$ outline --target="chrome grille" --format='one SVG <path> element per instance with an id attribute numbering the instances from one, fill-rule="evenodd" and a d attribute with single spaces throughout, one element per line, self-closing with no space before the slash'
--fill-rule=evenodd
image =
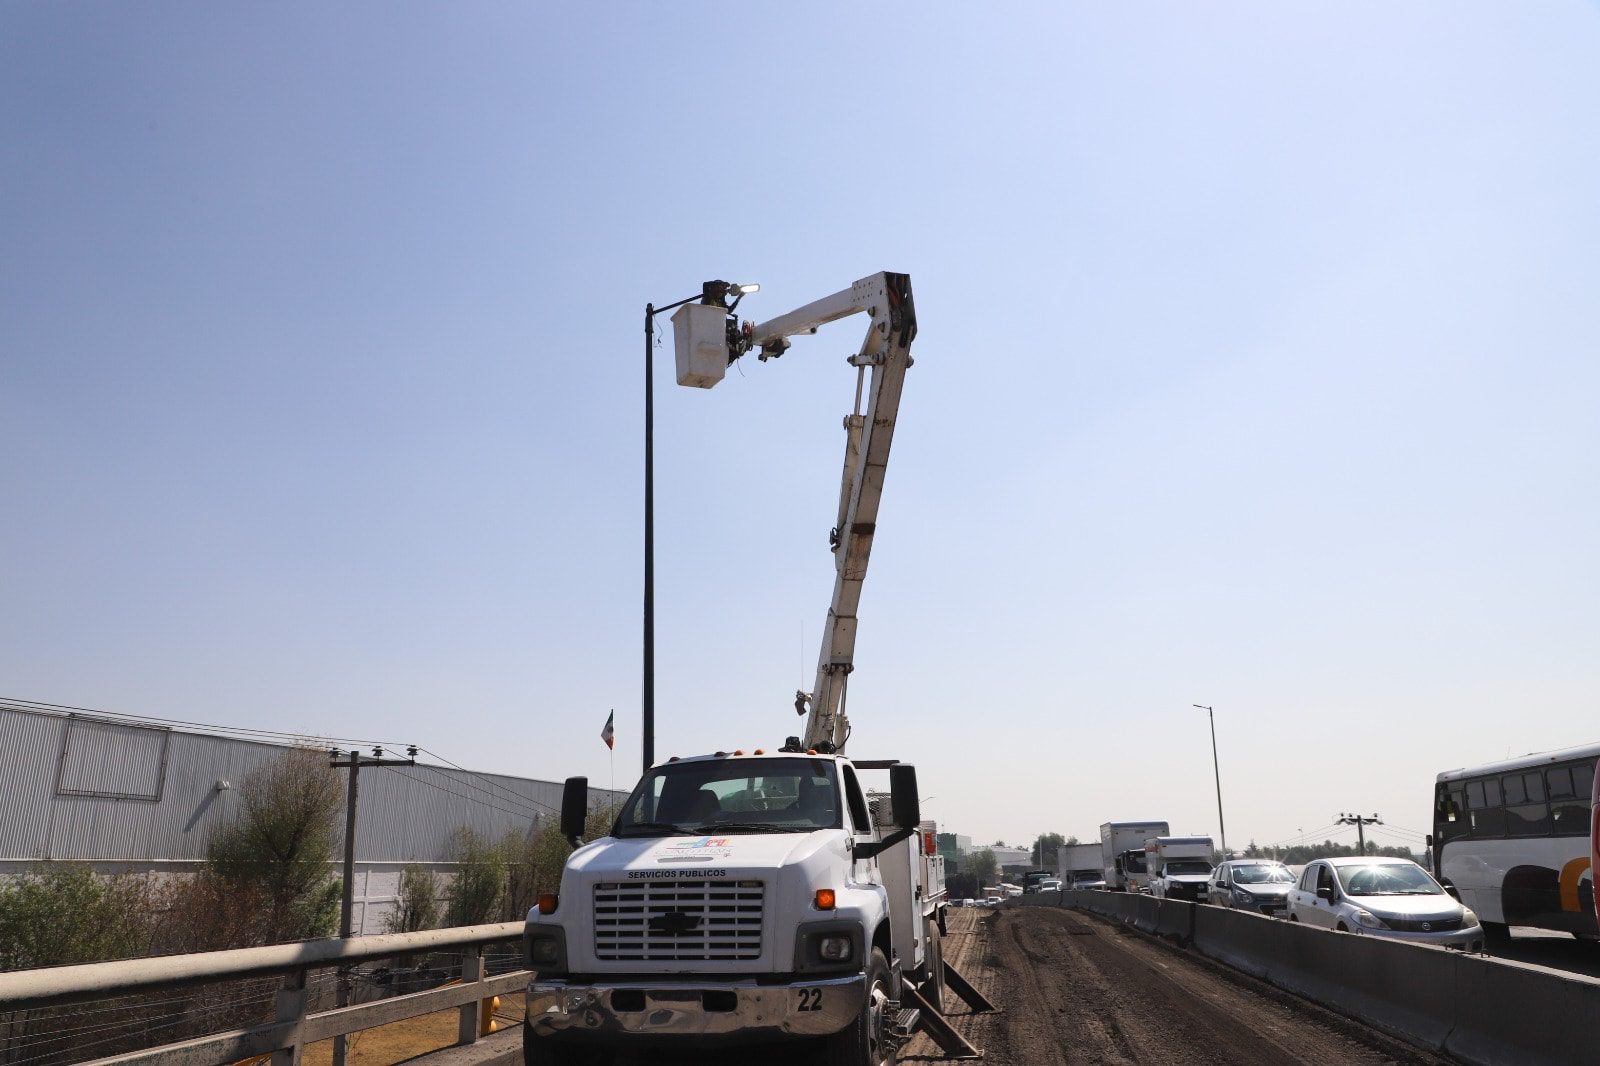
<path id="1" fill-rule="evenodd" d="M 761 881 L 644 879 L 633 881 L 596 883 L 593 894 L 593 921 L 596 958 L 606 961 L 732 961 L 757 959 L 761 955 L 765 884 Z"/>
<path id="2" fill-rule="evenodd" d="M 1394 931 L 1439 932 L 1457 931 L 1462 927 L 1462 919 L 1458 917 L 1449 917 L 1414 919 L 1383 917 L 1382 920 Z M 1425 924 L 1428 928 L 1424 929 Z"/>

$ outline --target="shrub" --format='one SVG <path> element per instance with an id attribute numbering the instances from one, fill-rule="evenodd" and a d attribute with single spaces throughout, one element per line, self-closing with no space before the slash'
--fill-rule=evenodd
<path id="1" fill-rule="evenodd" d="M 0 883 L 0 970 L 18 969 L 111 960 L 140 956 L 149 953 L 153 927 L 151 916 L 154 892 L 149 879 L 132 875 L 100 877 L 83 863 L 46 861 L 9 883 Z"/>
<path id="2" fill-rule="evenodd" d="M 465 926 L 487 923 L 498 913 L 505 889 L 506 859 L 503 847 L 479 836 L 469 828 L 462 827 L 452 835 L 450 857 L 458 865 L 445 915 L 446 926 Z"/>
<path id="3" fill-rule="evenodd" d="M 391 933 L 412 932 L 433 928 L 438 924 L 439 910 L 432 872 L 419 863 L 408 863 L 401 872 L 396 909 L 386 918 L 386 930 Z"/>

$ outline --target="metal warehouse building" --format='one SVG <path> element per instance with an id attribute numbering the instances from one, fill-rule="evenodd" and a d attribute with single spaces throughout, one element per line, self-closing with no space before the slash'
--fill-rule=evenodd
<path id="1" fill-rule="evenodd" d="M 0 876 L 19 874 L 40 860 L 82 860 L 102 872 L 179 873 L 197 868 L 213 828 L 232 821 L 239 803 L 238 785 L 251 770 L 281 755 L 288 746 L 202 732 L 0 704 Z M 354 927 L 358 933 L 379 933 L 396 897 L 400 871 L 407 862 L 425 863 L 443 875 L 453 871 L 448 859 L 450 835 L 462 826 L 496 840 L 510 831 L 528 832 L 559 816 L 562 783 L 482 773 L 420 763 L 416 766 L 367 769 L 359 775 Z M 595 800 L 624 794 L 594 790 Z"/>

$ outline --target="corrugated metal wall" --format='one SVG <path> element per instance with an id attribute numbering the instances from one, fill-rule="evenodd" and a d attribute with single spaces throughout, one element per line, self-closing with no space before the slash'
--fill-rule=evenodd
<path id="1" fill-rule="evenodd" d="M 284 747 L 198 733 L 147 729 L 77 717 L 0 707 L 0 859 L 70 859 L 148 862 L 202 859 L 211 830 L 233 819 L 239 802 L 238 788 L 250 770 L 282 754 Z M 359 778 L 357 857 L 362 862 L 448 861 L 450 835 L 461 826 L 496 839 L 512 831 L 523 833 L 558 814 L 562 784 L 425 766 L 363 769 Z M 151 794 L 151 782 L 159 779 L 159 799 L 57 794 L 58 772 L 63 784 L 99 793 Z M 157 770 L 164 747 L 164 774 Z"/>

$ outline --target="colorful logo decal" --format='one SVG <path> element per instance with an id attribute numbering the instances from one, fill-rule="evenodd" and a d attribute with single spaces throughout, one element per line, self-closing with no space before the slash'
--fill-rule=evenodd
<path id="1" fill-rule="evenodd" d="M 668 848 L 673 850 L 690 849 L 725 848 L 730 846 L 731 842 L 730 838 L 720 838 L 702 837 L 697 839 L 679 842 L 668 845 Z"/>

